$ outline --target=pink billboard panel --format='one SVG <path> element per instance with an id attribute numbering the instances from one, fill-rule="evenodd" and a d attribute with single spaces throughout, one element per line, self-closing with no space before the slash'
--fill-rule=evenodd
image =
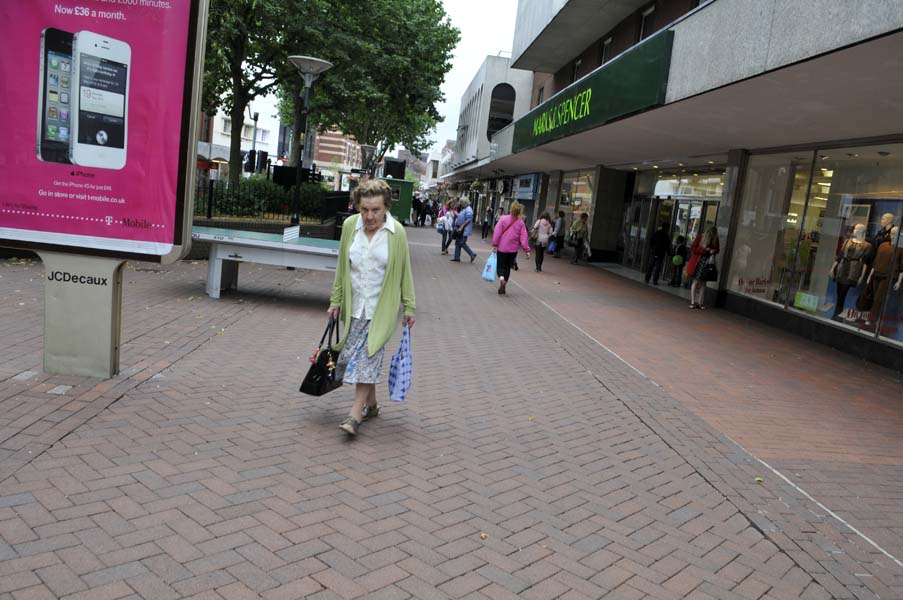
<path id="1" fill-rule="evenodd" d="M 74 247 L 82 252 L 152 258 L 167 255 L 181 242 L 187 147 L 192 75 L 198 0 L 29 0 L 0 3 L 0 34 L 11 51 L 0 53 L 0 73 L 4 74 L 0 94 L 0 112 L 5 120 L 4 142 L 0 148 L 0 244 L 59 250 Z"/>

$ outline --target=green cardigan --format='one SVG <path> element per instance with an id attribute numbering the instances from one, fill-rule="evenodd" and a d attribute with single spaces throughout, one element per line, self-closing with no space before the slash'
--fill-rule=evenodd
<path id="1" fill-rule="evenodd" d="M 399 307 L 404 305 L 404 316 L 413 316 L 415 312 L 415 293 L 406 233 L 401 223 L 395 220 L 395 232 L 388 231 L 388 262 L 380 293 L 375 310 L 372 316 L 368 337 L 368 355 L 372 356 L 385 346 L 395 332 Z M 337 266 L 330 303 L 341 307 L 340 314 L 343 324 L 344 334 L 337 349 L 341 349 L 345 342 L 350 328 L 352 299 L 349 250 L 356 233 L 360 214 L 355 214 L 343 222 Z M 387 212 L 387 218 L 394 218 Z"/>

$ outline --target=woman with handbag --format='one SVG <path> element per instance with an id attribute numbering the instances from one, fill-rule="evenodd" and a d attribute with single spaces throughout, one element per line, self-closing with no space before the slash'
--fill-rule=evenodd
<path id="1" fill-rule="evenodd" d="M 691 246 L 691 257 L 687 265 L 687 274 L 692 279 L 690 309 L 705 309 L 704 303 L 704 295 L 707 281 L 713 281 L 717 279 L 717 270 L 714 257 L 720 252 L 720 244 L 716 226 L 711 226 L 704 234 L 700 232 L 695 238 Z"/>
<path id="2" fill-rule="evenodd" d="M 534 244 L 536 272 L 541 272 L 545 251 L 549 244 L 553 229 L 549 213 L 545 211 L 536 222 L 533 227 L 531 233 L 531 239 Z"/>
<path id="3" fill-rule="evenodd" d="M 506 293 L 505 289 L 508 281 L 510 281 L 510 272 L 518 253 L 519 247 L 523 247 L 529 260 L 530 256 L 530 249 L 526 227 L 521 218 L 523 207 L 519 202 L 515 201 L 510 205 L 509 214 L 500 218 L 493 233 L 492 249 L 497 255 L 497 273 L 499 280 L 498 294 L 502 295 Z"/>
<path id="4" fill-rule="evenodd" d="M 379 407 L 376 398 L 376 389 L 387 343 L 396 330 L 399 307 L 404 306 L 403 326 L 412 327 L 415 321 L 415 292 L 405 228 L 388 213 L 392 201 L 390 185 L 381 180 L 370 180 L 357 187 L 353 193 L 354 204 L 360 213 L 345 220 L 342 230 L 336 273 L 328 313 L 331 319 L 342 319 L 346 337 L 335 347 L 341 350 L 336 367 L 336 377 L 345 383 L 356 383 L 355 400 L 349 415 L 339 426 L 350 435 L 355 435 L 362 422 L 378 415 Z"/>

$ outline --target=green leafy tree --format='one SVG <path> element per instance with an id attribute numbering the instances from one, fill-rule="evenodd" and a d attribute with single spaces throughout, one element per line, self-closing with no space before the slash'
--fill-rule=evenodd
<path id="1" fill-rule="evenodd" d="M 307 35 L 306 46 L 336 66 L 315 83 L 310 116 L 321 130 L 336 128 L 353 137 L 360 143 L 376 146 L 373 170 L 391 147 L 402 145 L 415 152 L 428 148 L 430 131 L 443 119 L 435 106 L 443 99 L 440 87 L 451 65 L 451 54 L 459 39 L 459 32 L 449 21 L 439 0 L 333 0 L 321 2 L 317 15 L 328 32 L 328 41 Z M 297 100 L 301 90 L 300 77 L 293 79 L 286 77 L 280 93 L 280 113 L 286 121 L 294 123 L 295 139 L 299 137 L 302 121 L 300 104 Z M 308 29 L 318 29 L 314 20 L 304 23 Z"/>
<path id="2" fill-rule="evenodd" d="M 210 112 L 224 106 L 231 120 L 230 132 L 229 185 L 237 186 L 241 177 L 241 138 L 245 111 L 252 100 L 273 90 L 279 82 L 286 56 L 284 45 L 289 13 L 308 4 L 305 0 L 212 0 L 209 11 L 204 83 L 204 108 Z"/>

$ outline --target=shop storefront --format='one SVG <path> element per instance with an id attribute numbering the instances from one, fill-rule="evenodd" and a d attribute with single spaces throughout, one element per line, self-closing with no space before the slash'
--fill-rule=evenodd
<path id="1" fill-rule="evenodd" d="M 784 311 L 812 317 L 867 336 L 903 344 L 903 236 L 899 235 L 903 210 L 903 143 L 841 148 L 825 148 L 776 154 L 755 154 L 749 158 L 745 174 L 726 291 L 759 301 Z"/>
<path id="2" fill-rule="evenodd" d="M 625 207 L 623 224 L 620 240 L 623 266 L 643 270 L 649 259 L 649 241 L 652 234 L 660 225 L 665 224 L 671 235 L 672 247 L 682 235 L 688 246 L 699 232 L 716 225 L 719 207 L 724 191 L 724 168 L 711 166 L 703 169 L 682 169 L 678 172 L 645 171 L 637 175 L 633 196 Z M 670 280 L 674 269 L 683 268 L 668 262 L 663 277 Z"/>

